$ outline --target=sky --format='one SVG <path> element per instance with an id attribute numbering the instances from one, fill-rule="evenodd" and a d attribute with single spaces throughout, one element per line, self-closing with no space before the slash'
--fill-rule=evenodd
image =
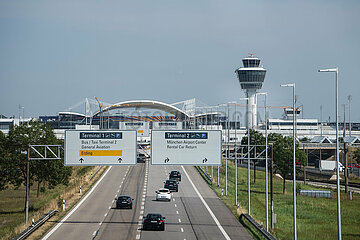
<path id="1" fill-rule="evenodd" d="M 271 106 L 290 106 L 292 102 L 292 92 L 290 88 L 281 88 L 279 84 L 296 83 L 297 104 L 302 105 L 304 118 L 320 118 L 320 108 L 322 104 L 322 118 L 335 120 L 335 73 L 318 73 L 318 69 L 339 67 L 339 120 L 343 119 L 343 104 L 347 104 L 346 117 L 348 121 L 348 95 L 352 95 L 351 108 L 351 121 L 360 122 L 360 85 L 358 69 L 360 52 L 360 1 L 308 0 L 301 1 L 261 0 L 215 0 L 183 1 L 165 0 L 143 1 L 139 0 L 127 1 L 118 0 L 96 1 L 87 0 L 41 1 L 24 1 L 0 0 L 0 114 L 7 116 L 18 116 L 20 104 L 23 108 L 25 117 L 37 117 L 41 115 L 55 115 L 87 97 L 94 99 L 95 95 L 102 101 L 113 103 L 129 100 L 146 99 L 172 103 L 195 98 L 210 106 L 237 100 L 246 96 L 241 89 L 234 71 L 242 65 L 242 59 L 252 53 L 261 59 L 261 63 L 267 71 L 262 90 L 268 92 L 267 103 Z M 270 117 L 281 117 L 281 110 L 274 108 L 270 111 Z"/>

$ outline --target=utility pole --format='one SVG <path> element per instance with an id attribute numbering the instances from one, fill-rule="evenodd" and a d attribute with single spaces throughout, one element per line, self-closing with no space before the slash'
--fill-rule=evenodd
<path id="1" fill-rule="evenodd" d="M 274 147 L 272 143 L 271 145 L 271 158 L 270 175 L 270 196 L 271 194 L 270 200 L 271 216 L 271 228 L 274 229 L 274 211 L 273 194 L 273 147 Z"/>
<path id="2" fill-rule="evenodd" d="M 344 174 L 345 180 L 345 193 L 349 192 L 348 191 L 348 169 L 347 156 L 347 152 L 345 139 L 346 135 L 346 118 L 345 120 L 346 112 L 346 106 L 347 105 L 343 104 L 344 110 L 344 115 L 343 132 L 343 143 L 344 141 L 343 148 L 343 162 L 345 165 L 345 170 Z"/>

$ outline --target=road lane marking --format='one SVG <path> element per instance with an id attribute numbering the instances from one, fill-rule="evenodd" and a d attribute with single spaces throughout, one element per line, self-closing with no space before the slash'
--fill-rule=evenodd
<path id="1" fill-rule="evenodd" d="M 138 225 L 142 225 L 142 221 L 140 221 L 139 220 Z"/>
<path id="2" fill-rule="evenodd" d="M 177 214 L 180 214 L 178 213 L 180 212 L 176 211 Z"/>
<path id="3" fill-rule="evenodd" d="M 102 222 L 100 222 L 99 224 L 101 227 L 102 223 Z"/>
<path id="4" fill-rule="evenodd" d="M 106 217 L 108 213 L 106 213 L 105 212 L 104 217 Z"/>
<path id="5" fill-rule="evenodd" d="M 144 211 L 140 211 L 140 214 L 143 215 Z"/>
<path id="6" fill-rule="evenodd" d="M 110 205 L 108 209 L 111 209 L 111 207 Z"/>
<path id="7" fill-rule="evenodd" d="M 137 234 L 136 237 L 136 239 L 140 239 L 140 234 Z"/>
<path id="8" fill-rule="evenodd" d="M 173 198 L 173 201 L 175 201 L 175 198 Z"/>
<path id="9" fill-rule="evenodd" d="M 139 216 L 139 219 L 143 219 L 143 216 Z"/>
<path id="10" fill-rule="evenodd" d="M 144 208 L 144 206 L 141 206 L 142 211 Z"/>
<path id="11" fill-rule="evenodd" d="M 106 172 L 104 174 L 97 182 L 92 188 L 78 204 L 56 225 L 49 233 L 42 238 L 42 240 L 45 240 L 49 238 L 64 222 L 78 209 L 81 205 L 91 194 L 96 188 L 98 185 L 104 178 L 110 170 L 112 167 L 111 165 Z"/>
<path id="12" fill-rule="evenodd" d="M 181 166 L 188 179 L 195 191 L 206 208 L 212 217 L 218 227 L 222 233 L 224 237 L 228 240 L 232 240 L 231 239 L 223 228 L 213 212 L 212 211 L 208 205 L 205 201 L 200 193 L 192 181 L 190 177 L 187 172 L 183 166 Z"/>
<path id="13" fill-rule="evenodd" d="M 177 206 L 177 204 L 173 204 L 175 205 L 176 208 Z"/>
<path id="14" fill-rule="evenodd" d="M 97 232 L 98 231 L 94 231 L 93 236 L 95 236 Z"/>
<path id="15" fill-rule="evenodd" d="M 184 230 L 185 229 L 181 228 L 181 232 L 184 232 Z"/>
<path id="16" fill-rule="evenodd" d="M 181 223 L 181 219 L 178 219 L 179 223 Z"/>

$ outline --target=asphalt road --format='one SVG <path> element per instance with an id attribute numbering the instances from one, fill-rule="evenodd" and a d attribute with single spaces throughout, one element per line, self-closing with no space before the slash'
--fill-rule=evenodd
<path id="1" fill-rule="evenodd" d="M 78 240 L 87 239 L 212 239 L 252 239 L 248 233 L 224 204 L 218 198 L 192 166 L 151 166 L 148 161 L 144 163 L 139 163 L 135 166 L 129 166 L 111 167 L 103 178 L 83 202 L 73 209 L 71 216 L 67 216 L 50 232 L 43 239 L 74 239 Z M 173 193 L 172 202 L 160 202 L 155 200 L 155 191 L 163 186 L 163 182 L 167 179 L 170 170 L 179 170 L 182 174 L 182 180 L 179 185 L 179 192 Z M 149 213 L 160 213 L 165 217 L 166 227 L 165 231 L 142 231 L 142 217 Z M 122 194 L 134 197 L 133 209 L 115 209 L 115 197 Z"/>

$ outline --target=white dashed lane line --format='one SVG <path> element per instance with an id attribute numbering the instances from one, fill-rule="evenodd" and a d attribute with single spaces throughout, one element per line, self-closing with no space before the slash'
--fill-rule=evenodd
<path id="1" fill-rule="evenodd" d="M 178 219 L 179 223 L 181 223 L 181 219 Z"/>
<path id="2" fill-rule="evenodd" d="M 177 214 L 180 214 L 178 213 L 180 212 L 176 211 Z"/>
<path id="3" fill-rule="evenodd" d="M 185 229 L 181 228 L 181 232 L 184 232 L 184 230 Z"/>
<path id="4" fill-rule="evenodd" d="M 95 236 L 97 232 L 98 231 L 94 231 L 93 236 Z"/>

